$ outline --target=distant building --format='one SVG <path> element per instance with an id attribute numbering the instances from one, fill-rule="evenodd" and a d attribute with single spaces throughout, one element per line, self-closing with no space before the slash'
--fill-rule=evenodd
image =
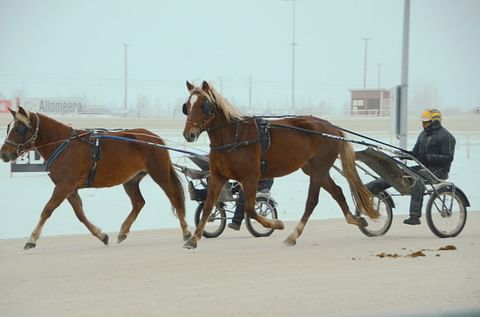
<path id="1" fill-rule="evenodd" d="M 351 112 L 350 110 L 352 116 L 390 116 L 390 111 L 393 100 L 391 91 L 386 89 L 359 89 L 357 90 L 350 90 L 351 94 Z"/>
<path id="2" fill-rule="evenodd" d="M 10 108 L 11 110 L 12 106 L 12 100 L 4 99 L 0 99 L 0 113 L 8 113 L 9 111 L 8 109 Z"/>

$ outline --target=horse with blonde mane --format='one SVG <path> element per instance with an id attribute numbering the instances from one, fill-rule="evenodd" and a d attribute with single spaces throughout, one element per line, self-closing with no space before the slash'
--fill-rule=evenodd
<path id="1" fill-rule="evenodd" d="M 343 172 L 349 184 L 357 208 L 369 217 L 378 218 L 378 212 L 373 208 L 369 192 L 361 181 L 355 167 L 355 156 L 351 144 L 339 140 L 344 136 L 342 131 L 327 121 L 313 116 L 293 116 L 270 120 L 260 118 L 243 116 L 207 82 L 203 81 L 201 87 L 196 87 L 187 81 L 188 98 L 182 109 L 187 117 L 183 134 L 187 142 L 195 142 L 202 132 L 206 132 L 210 140 L 210 153 L 209 157 L 210 173 L 208 191 L 201 219 L 192 237 L 184 243 L 184 248 L 196 248 L 210 214 L 224 184 L 229 179 L 235 179 L 242 184 L 245 196 L 245 211 L 248 216 L 255 219 L 266 228 L 283 229 L 285 225 L 279 220 L 270 220 L 257 214 L 254 208 L 257 186 L 259 178 L 273 178 L 287 175 L 301 168 L 310 178 L 308 195 L 303 215 L 294 230 L 284 242 L 288 245 L 295 245 L 315 207 L 318 203 L 320 189 L 324 188 L 339 204 L 347 223 L 359 226 L 367 226 L 366 220 L 351 213 L 341 189 L 329 175 L 329 171 L 339 154 L 342 165 Z M 333 137 L 325 137 L 318 134 L 327 134 Z"/>
<path id="2" fill-rule="evenodd" d="M 173 166 L 168 152 L 164 147 L 164 142 L 159 136 L 145 129 L 132 129 L 116 131 L 104 131 L 99 135 L 87 130 L 75 129 L 41 113 L 30 113 L 20 106 L 18 111 L 11 111 L 14 120 L 8 126 L 6 139 L 0 150 L 0 157 L 5 162 L 13 161 L 23 153 L 35 148 L 45 160 L 49 175 L 55 186 L 51 196 L 41 213 L 40 219 L 24 248 L 27 249 L 34 248 L 44 225 L 55 209 L 67 198 L 77 217 L 93 235 L 107 245 L 109 237 L 88 220 L 84 212 L 78 190 L 85 187 L 100 188 L 122 184 L 131 201 L 132 209 L 122 225 L 118 237 L 118 244 L 126 239 L 132 225 L 145 203 L 139 188 L 140 181 L 148 174 L 162 188 L 172 205 L 172 209 L 178 217 L 184 240 L 191 236 L 185 218 L 185 198 L 182 184 Z"/>

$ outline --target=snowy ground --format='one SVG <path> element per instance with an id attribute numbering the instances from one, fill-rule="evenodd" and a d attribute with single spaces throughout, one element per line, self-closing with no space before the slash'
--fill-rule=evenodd
<path id="1" fill-rule="evenodd" d="M 1 206 L 0 239 L 28 237 L 39 219 L 40 212 L 52 192 L 53 185 L 46 173 L 23 173 L 10 175 L 10 164 L 0 163 L 0 196 Z M 122 187 L 118 186 L 106 189 L 85 189 L 80 192 L 87 217 L 105 232 L 118 232 L 121 224 L 130 211 L 130 202 Z M 457 136 L 457 150 L 455 160 L 450 175 L 450 180 L 463 189 L 469 198 L 471 204 L 470 211 L 480 211 L 480 192 L 474 188 L 479 185 L 480 167 L 478 163 L 480 158 L 480 137 L 477 133 L 474 137 Z M 147 177 L 141 184 L 141 189 L 146 201 L 146 205 L 131 230 L 152 229 L 178 227 L 178 221 L 172 213 L 167 199 L 162 190 Z M 283 220 L 298 220 L 302 215 L 308 188 L 308 178 L 301 172 L 296 172 L 288 176 L 276 179 L 272 191 L 272 195 L 278 203 L 279 218 Z M 87 233 L 86 229 L 76 218 L 69 204 L 65 201 L 54 213 L 44 226 L 43 235 L 58 235 Z M 342 216 L 341 210 L 326 192 L 322 191 L 319 204 L 315 210 L 312 219 L 338 218 Z M 168 144 L 175 147 L 185 148 L 179 131 L 155 131 L 167 140 Z M 394 214 L 406 214 L 408 210 L 409 197 L 395 197 L 397 207 Z M 332 170 L 332 175 L 336 183 L 342 187 L 351 208 L 353 204 L 349 198 L 348 186 L 342 176 Z M 194 212 L 197 206 L 195 202 L 187 201 L 187 219 L 192 228 Z M 207 148 L 207 140 L 202 138 L 194 151 L 198 151 Z M 172 153 L 173 160 L 181 164 L 185 163 L 177 153 Z M 0 129 L 0 138 L 3 142 L 6 132 Z M 388 136 L 372 135 L 383 139 L 388 142 Z M 417 134 L 412 134 L 409 138 L 413 143 Z"/>

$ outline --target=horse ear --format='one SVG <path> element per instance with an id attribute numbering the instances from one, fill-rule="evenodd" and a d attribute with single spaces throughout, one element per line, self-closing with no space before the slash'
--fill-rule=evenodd
<path id="1" fill-rule="evenodd" d="M 21 106 L 19 106 L 18 109 L 18 113 L 23 115 L 28 118 L 28 114 L 26 110 Z"/>
<path id="2" fill-rule="evenodd" d="M 187 88 L 189 92 L 192 92 L 194 89 L 195 88 L 193 84 L 191 84 L 187 79 L 186 84 Z"/>
<path id="3" fill-rule="evenodd" d="M 210 88 L 210 87 L 207 81 L 203 81 L 202 84 L 202 90 L 206 91 L 204 92 L 209 92 Z"/>
<path id="4" fill-rule="evenodd" d="M 13 110 L 9 108 L 8 109 L 14 118 L 15 118 L 16 112 Z"/>
<path id="5" fill-rule="evenodd" d="M 23 123 L 28 127 L 30 128 L 31 126 L 28 110 L 27 112 L 23 107 L 19 106 L 18 108 L 18 112 L 15 114 L 15 118 Z"/>

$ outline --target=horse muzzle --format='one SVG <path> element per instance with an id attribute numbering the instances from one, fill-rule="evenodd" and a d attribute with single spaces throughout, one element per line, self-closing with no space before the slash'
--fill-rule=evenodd
<path id="1" fill-rule="evenodd" d="M 197 140 L 200 133 L 200 130 L 196 128 L 193 128 L 189 129 L 185 129 L 183 135 L 184 137 L 187 142 L 193 142 Z"/>
<path id="2" fill-rule="evenodd" d="M 2 161 L 7 163 L 14 160 L 13 155 L 14 157 L 13 153 L 0 152 L 0 157 Z"/>

